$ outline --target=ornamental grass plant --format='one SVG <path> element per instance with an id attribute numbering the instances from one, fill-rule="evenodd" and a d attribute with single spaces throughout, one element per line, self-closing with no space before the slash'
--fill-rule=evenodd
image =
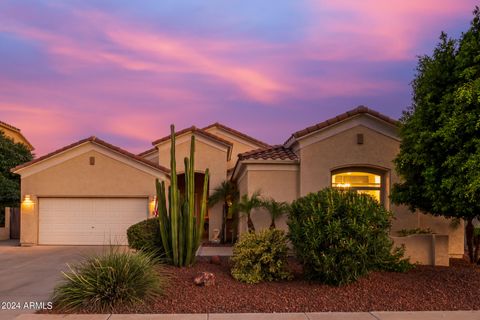
<path id="1" fill-rule="evenodd" d="M 69 272 L 63 272 L 64 281 L 54 289 L 53 304 L 54 308 L 62 312 L 69 312 L 84 311 L 94 313 L 114 312 L 118 310 L 123 310 L 143 304 L 158 297 L 163 293 L 169 279 L 169 275 L 158 261 L 153 253 L 123 251 L 117 248 L 111 247 L 108 251 L 102 254 L 88 257 L 83 261 L 69 267 Z"/>

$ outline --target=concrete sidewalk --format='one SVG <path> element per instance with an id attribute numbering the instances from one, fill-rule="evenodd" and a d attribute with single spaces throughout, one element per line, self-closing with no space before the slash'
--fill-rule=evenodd
<path id="1" fill-rule="evenodd" d="M 350 313 L 335 312 L 313 313 L 259 313 L 227 314 L 115 314 L 93 315 L 51 315 L 29 314 L 20 315 L 15 318 L 17 320 L 56 320 L 60 319 L 73 320 L 171 320 L 272 320 L 440 320 L 480 320 L 480 311 L 430 311 L 426 312 L 372 312 Z"/>

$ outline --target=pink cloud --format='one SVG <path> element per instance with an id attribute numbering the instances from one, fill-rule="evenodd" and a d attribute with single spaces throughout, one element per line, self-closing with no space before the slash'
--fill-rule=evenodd
<path id="1" fill-rule="evenodd" d="M 418 42 L 423 40 L 425 36 L 433 34 L 437 37 L 445 26 L 441 21 L 448 21 L 453 17 L 470 12 L 477 2 L 473 0 L 466 0 L 462 1 L 452 0 L 439 1 L 431 0 L 384 1 L 380 0 L 328 0 L 322 1 L 310 0 L 310 7 L 322 18 L 311 24 L 309 41 L 317 45 L 309 48 L 306 52 L 309 56 L 324 60 L 340 60 L 352 58 L 377 61 L 412 60 L 420 53 L 415 51 L 418 46 Z"/>

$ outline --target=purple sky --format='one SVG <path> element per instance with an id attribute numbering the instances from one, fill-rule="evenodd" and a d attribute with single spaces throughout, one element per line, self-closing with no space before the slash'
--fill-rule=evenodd
<path id="1" fill-rule="evenodd" d="M 127 0 L 87 1 L 2 0 L 0 7 L 0 120 L 19 127 L 36 148 L 36 154 L 40 155 L 90 135 L 95 135 L 133 152 L 139 152 L 151 147 L 150 142 L 167 134 L 172 122 L 179 129 L 192 125 L 201 127 L 217 121 L 270 143 L 282 143 L 291 133 L 362 104 L 395 118 L 409 105 L 411 94 L 410 82 L 413 77 L 418 55 L 430 54 L 442 29 L 455 38 L 467 29 L 477 0 L 361 0 L 284 1 L 280 0 L 247 1 L 193 0 L 133 1 Z"/>

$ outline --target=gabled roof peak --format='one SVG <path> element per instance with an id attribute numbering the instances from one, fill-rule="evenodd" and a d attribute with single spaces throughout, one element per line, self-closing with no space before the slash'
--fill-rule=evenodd
<path id="1" fill-rule="evenodd" d="M 164 172 L 165 173 L 170 173 L 170 169 L 167 168 L 147 160 L 141 157 L 131 153 L 121 148 L 111 144 L 94 136 L 90 136 L 90 137 L 83 139 L 59 149 L 40 157 L 33 160 L 20 165 L 16 167 L 11 170 L 13 172 L 23 168 L 28 167 L 37 163 L 48 159 L 56 155 L 74 148 L 88 142 L 94 143 L 99 145 L 105 148 L 120 154 L 143 164 Z"/>
<path id="2" fill-rule="evenodd" d="M 227 132 L 243 139 L 247 141 L 260 147 L 269 147 L 270 145 L 264 142 L 250 136 L 244 133 L 227 126 L 221 123 L 217 122 L 215 122 L 201 129 L 203 130 L 207 130 L 213 127 L 216 127 L 221 129 Z"/>
<path id="3" fill-rule="evenodd" d="M 359 105 L 359 106 L 336 116 L 296 132 L 294 132 L 284 144 L 287 145 L 294 140 L 302 137 L 335 124 L 353 117 L 363 114 L 367 114 L 383 121 L 391 125 L 395 126 L 399 126 L 399 121 L 391 118 L 363 105 Z"/>

